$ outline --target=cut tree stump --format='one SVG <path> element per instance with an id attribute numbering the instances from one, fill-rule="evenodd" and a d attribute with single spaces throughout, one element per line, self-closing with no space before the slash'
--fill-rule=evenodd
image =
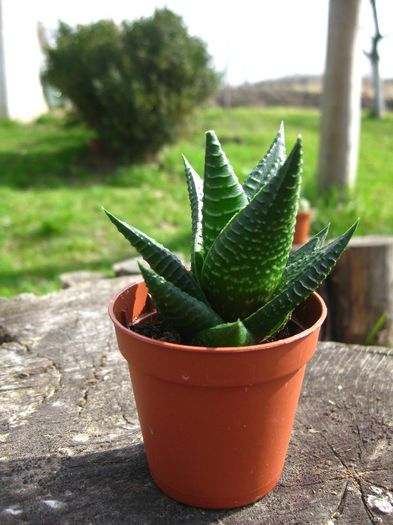
<path id="1" fill-rule="evenodd" d="M 112 265 L 112 269 L 116 277 L 128 275 L 140 275 L 140 271 L 138 263 L 147 264 L 142 257 L 139 256 L 131 258 L 116 263 Z M 185 265 L 184 257 L 182 253 L 178 252 L 173 252 L 179 259 Z"/>
<path id="2" fill-rule="evenodd" d="M 0 407 L 0 524 L 5 525 L 24 523 L 49 525 L 88 524 L 141 524 L 152 525 L 195 524 L 272 525 L 393 524 L 393 406 L 393 351 L 385 348 L 354 346 L 335 343 L 321 343 L 315 356 L 308 365 L 295 425 L 282 478 L 275 490 L 259 502 L 241 509 L 221 511 L 207 511 L 178 504 L 164 495 L 153 483 L 147 465 L 126 363 L 118 351 L 113 329 L 107 315 L 107 304 L 110 297 L 130 281 L 130 276 L 116 279 L 104 279 L 40 297 L 26 294 L 9 299 L 0 299 Z"/>
<path id="3" fill-rule="evenodd" d="M 76 271 L 72 272 L 65 272 L 60 275 L 60 282 L 62 288 L 70 288 L 70 287 L 89 282 L 92 284 L 98 280 L 102 279 L 107 277 L 103 273 L 95 271 Z"/>
<path id="4" fill-rule="evenodd" d="M 328 279 L 328 296 L 330 320 L 330 335 L 335 341 L 365 344 L 368 339 L 374 344 L 393 346 L 393 236 L 366 236 L 353 238 Z"/>

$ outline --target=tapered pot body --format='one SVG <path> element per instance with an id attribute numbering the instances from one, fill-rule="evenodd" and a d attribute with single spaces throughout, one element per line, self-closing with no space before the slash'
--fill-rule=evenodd
<path id="1" fill-rule="evenodd" d="M 293 244 L 303 244 L 308 241 L 310 233 L 311 223 L 312 218 L 313 214 L 313 210 L 309 210 L 304 212 L 298 212 L 296 218 L 294 237 Z"/>
<path id="2" fill-rule="evenodd" d="M 115 329 L 120 350 L 128 363 L 150 471 L 157 485 L 169 496 L 182 503 L 205 508 L 229 508 L 241 506 L 260 499 L 276 485 L 282 472 L 306 365 L 316 348 L 320 327 L 326 315 L 326 308 L 322 299 L 314 293 L 296 313 L 298 320 L 305 329 L 293 337 L 270 343 L 238 348 L 205 348 L 160 342 L 132 332 L 126 328 L 127 323 L 139 317 L 145 306 L 148 291 L 143 283 L 137 283 L 123 290 L 110 303 L 109 310 Z"/>

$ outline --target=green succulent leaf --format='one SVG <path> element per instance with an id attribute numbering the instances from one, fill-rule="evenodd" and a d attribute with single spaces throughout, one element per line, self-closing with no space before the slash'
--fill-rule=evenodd
<path id="1" fill-rule="evenodd" d="M 203 301 L 205 300 L 203 293 L 190 274 L 179 259 L 165 247 L 140 231 L 114 216 L 108 211 L 104 209 L 104 211 L 111 221 L 116 227 L 121 234 L 125 237 L 151 267 L 156 272 L 188 294 Z"/>
<path id="2" fill-rule="evenodd" d="M 265 183 L 268 178 L 276 173 L 278 169 L 282 166 L 286 158 L 286 154 L 284 130 L 284 125 L 281 121 L 281 125 L 275 138 L 264 157 L 251 172 L 243 183 L 243 188 L 249 200 L 251 200 Z"/>
<path id="3" fill-rule="evenodd" d="M 196 171 L 192 167 L 185 157 L 183 156 L 184 165 L 190 203 L 192 220 L 192 242 L 191 265 L 193 275 L 199 280 L 199 274 L 203 264 L 203 217 L 202 213 L 203 205 L 203 182 Z"/>
<path id="4" fill-rule="evenodd" d="M 213 327 L 222 323 L 222 320 L 209 306 L 188 294 L 150 269 L 139 264 L 142 275 L 153 298 L 157 310 L 163 318 L 167 322 L 182 335 L 188 337 L 205 329 Z"/>
<path id="5" fill-rule="evenodd" d="M 295 251 L 293 251 L 289 257 L 280 282 L 275 292 L 275 295 L 286 288 L 289 283 L 297 279 L 298 275 L 301 275 L 303 269 L 308 263 L 310 257 L 323 245 L 328 233 L 330 225 L 328 225 L 310 239 L 310 240 Z"/>
<path id="6" fill-rule="evenodd" d="M 263 306 L 250 316 L 243 320 L 244 325 L 251 331 L 258 340 L 265 339 L 275 334 L 286 321 L 294 308 L 304 302 L 311 293 L 317 289 L 329 274 L 347 245 L 357 226 L 358 220 L 347 232 L 324 247 L 317 249 L 309 258 L 301 273 L 297 274 L 296 279 L 288 279 L 287 287 L 276 294 Z"/>
<path id="7" fill-rule="evenodd" d="M 247 204 L 248 200 L 218 140 L 214 131 L 207 131 L 206 136 L 205 170 L 203 190 L 203 240 L 205 253 L 207 253 L 220 232 L 232 217 Z"/>
<path id="8" fill-rule="evenodd" d="M 255 344 L 255 340 L 252 334 L 247 329 L 241 321 L 238 320 L 234 322 L 222 324 L 203 330 L 195 335 L 191 341 L 191 344 L 198 346 L 217 347 L 231 347 L 246 346 Z"/>
<path id="9" fill-rule="evenodd" d="M 206 257 L 202 271 L 201 281 L 202 287 L 211 305 L 225 320 L 230 321 L 245 317 L 269 299 L 279 283 L 291 249 L 299 195 L 301 164 L 301 139 L 299 138 L 285 163 L 274 176 L 270 177 L 254 197 L 229 223 L 219 235 Z"/>
<path id="10" fill-rule="evenodd" d="M 192 272 L 196 280 L 200 283 L 200 278 L 204 262 L 204 256 L 203 252 L 194 252 L 193 254 L 192 261 L 193 267 L 192 265 L 193 270 Z M 205 296 L 204 294 L 204 299 L 206 303 L 206 300 Z"/>
<path id="11" fill-rule="evenodd" d="M 186 269 L 180 260 L 165 247 L 104 209 L 110 220 L 143 257 L 150 267 L 140 266 L 141 272 L 152 296 L 158 312 L 167 323 L 180 333 L 187 343 L 215 348 L 252 345 L 265 340 L 276 334 L 292 315 L 294 309 L 303 302 L 325 280 L 347 245 L 356 228 L 357 222 L 343 235 L 324 246 L 329 227 L 324 228 L 307 243 L 291 254 L 293 237 L 299 202 L 302 156 L 302 146 L 300 137 L 286 159 L 284 129 L 282 123 L 277 134 L 264 158 L 260 161 L 241 186 L 214 132 L 209 130 L 206 135 L 205 174 L 203 182 L 184 156 L 184 164 L 192 217 L 191 273 Z"/>

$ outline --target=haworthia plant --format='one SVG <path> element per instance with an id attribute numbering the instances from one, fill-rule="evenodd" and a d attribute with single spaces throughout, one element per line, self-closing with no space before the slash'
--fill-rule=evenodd
<path id="1" fill-rule="evenodd" d="M 209 130 L 206 134 L 205 171 L 203 181 L 183 156 L 192 217 L 191 271 L 187 270 L 177 257 L 153 239 L 104 210 L 114 225 L 141 255 L 151 268 L 141 266 L 141 271 L 159 313 L 167 323 L 180 333 L 186 343 L 199 346 L 228 347 L 251 345 L 272 337 L 285 325 L 295 308 L 306 300 L 311 293 L 318 288 L 330 272 L 347 245 L 356 228 L 357 222 L 340 237 L 325 245 L 328 226 L 295 252 L 291 251 L 295 223 L 299 202 L 302 156 L 302 144 L 300 136 L 287 158 L 286 154 L 283 123 L 276 137 L 265 155 L 241 185 L 214 132 Z"/>

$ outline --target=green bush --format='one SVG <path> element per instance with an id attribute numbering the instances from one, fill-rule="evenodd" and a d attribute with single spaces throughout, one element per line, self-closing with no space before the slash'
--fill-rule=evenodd
<path id="1" fill-rule="evenodd" d="M 131 24 L 124 22 L 120 27 L 109 21 L 102 21 L 74 29 L 63 23 L 59 27 L 56 40 L 56 46 L 47 50 L 48 66 L 47 76 L 49 81 L 71 100 L 84 122 L 96 131 L 99 137 L 108 149 L 136 160 L 140 160 L 155 154 L 163 145 L 176 139 L 186 116 L 192 112 L 193 108 L 208 98 L 218 85 L 218 76 L 210 66 L 210 58 L 205 45 L 200 39 L 189 36 L 181 18 L 167 9 L 156 10 L 153 16 L 141 19 Z"/>

